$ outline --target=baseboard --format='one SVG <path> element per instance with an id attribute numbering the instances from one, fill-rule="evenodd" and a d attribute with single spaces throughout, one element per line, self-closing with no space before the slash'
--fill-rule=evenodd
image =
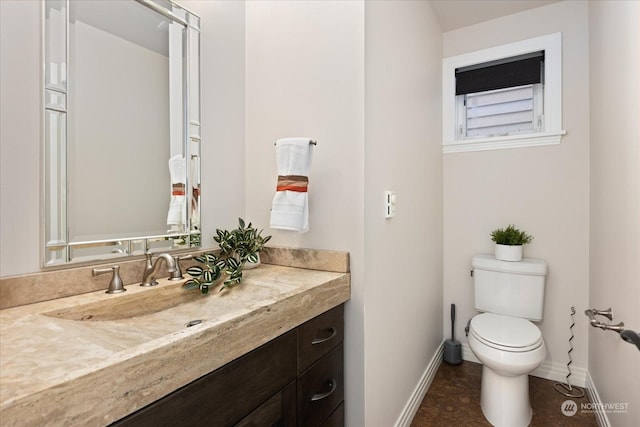
<path id="1" fill-rule="evenodd" d="M 429 388 L 442 361 L 443 354 L 444 340 L 438 347 L 435 353 L 429 362 L 418 383 L 401 413 L 400 416 L 394 425 L 394 427 L 409 427 L 419 408 L 421 403 Z"/>
<path id="2" fill-rule="evenodd" d="M 566 376 L 568 372 L 566 364 L 557 363 L 545 360 L 540 367 L 530 374 L 532 375 L 544 379 L 560 382 L 566 384 Z M 586 382 L 586 376 L 587 372 L 585 368 L 573 367 L 571 369 L 570 383 L 581 388 L 585 388 Z"/>
<path id="3" fill-rule="evenodd" d="M 534 371 L 530 375 L 544 379 L 566 383 L 567 368 L 566 364 L 559 363 L 546 360 Z M 585 388 L 587 371 L 586 369 L 578 367 L 571 367 L 572 374 L 570 378 L 571 384 L 580 387 Z M 470 349 L 468 343 L 462 343 L 462 350 L 463 360 L 480 363 Z"/>
<path id="4" fill-rule="evenodd" d="M 585 388 L 589 398 L 589 400 L 596 408 L 603 407 L 603 403 L 598 393 L 594 383 L 589 373 L 587 371 L 586 378 L 586 384 Z M 605 411 L 600 410 L 596 410 L 594 413 L 599 427 L 611 427 L 611 424 L 609 420 Z"/>
<path id="5" fill-rule="evenodd" d="M 464 342 L 462 344 L 461 342 L 462 348 L 462 354 L 463 360 L 472 362 L 480 364 L 481 363 L 476 357 L 470 349 L 468 343 Z"/>

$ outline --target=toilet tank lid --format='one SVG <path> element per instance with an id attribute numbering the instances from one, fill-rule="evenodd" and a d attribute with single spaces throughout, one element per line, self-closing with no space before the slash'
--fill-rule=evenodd
<path id="1" fill-rule="evenodd" d="M 483 254 L 472 256 L 472 268 L 477 269 L 518 274 L 541 275 L 546 275 L 547 271 L 547 264 L 544 260 L 531 258 L 524 258 L 520 261 L 514 262 L 497 260 L 493 255 Z"/>

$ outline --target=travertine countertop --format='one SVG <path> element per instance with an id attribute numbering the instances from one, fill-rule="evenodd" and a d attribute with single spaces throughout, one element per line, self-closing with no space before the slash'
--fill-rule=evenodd
<path id="1" fill-rule="evenodd" d="M 150 288 L 129 285 L 123 294 L 108 295 L 101 291 L 0 310 L 0 426 L 101 426 L 106 425 L 148 404 L 331 308 L 348 300 L 350 295 L 350 273 L 323 271 L 264 264 L 259 268 L 245 272 L 242 284 L 222 293 L 212 290 L 209 295 L 195 298 L 185 295 L 185 291 L 175 282 L 161 280 L 158 286 Z M 148 292 L 158 296 L 163 292 L 188 301 L 174 307 L 136 317 L 119 316 L 119 302 L 146 298 Z M 197 326 L 186 327 L 187 321 L 202 320 Z M 108 308 L 99 316 L 97 310 L 103 306 Z M 81 317 L 74 319 L 72 313 L 80 313 Z M 203 396 L 214 401 L 219 397 Z"/>

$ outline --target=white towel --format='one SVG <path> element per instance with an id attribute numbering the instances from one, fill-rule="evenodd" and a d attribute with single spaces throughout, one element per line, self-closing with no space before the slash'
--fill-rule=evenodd
<path id="1" fill-rule="evenodd" d="M 191 221 L 192 227 L 199 229 L 200 227 L 200 160 L 198 156 L 192 156 L 191 161 L 191 166 L 192 194 L 192 209 L 191 213 L 192 223 Z"/>
<path id="2" fill-rule="evenodd" d="M 270 223 L 270 228 L 294 231 L 307 232 L 309 228 L 308 195 L 307 191 L 298 191 L 282 190 L 276 192 L 273 199 Z M 276 141 L 276 152 L 277 172 L 279 176 L 291 176 L 308 177 L 312 158 L 312 147 L 310 138 L 285 138 Z"/>
<path id="3" fill-rule="evenodd" d="M 185 184 L 186 180 L 185 165 L 185 160 L 183 156 L 179 155 L 175 155 L 169 159 L 168 163 L 171 181 L 171 197 L 166 224 L 170 226 L 170 231 L 184 231 L 184 227 L 186 215 L 186 205 Z M 174 187 L 174 184 L 182 184 L 182 191 L 178 188 Z"/>

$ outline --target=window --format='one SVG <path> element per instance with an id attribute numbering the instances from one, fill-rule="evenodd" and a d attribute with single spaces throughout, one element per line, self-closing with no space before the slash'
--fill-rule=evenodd
<path id="1" fill-rule="evenodd" d="M 458 139 L 505 136 L 526 133 L 541 132 L 543 116 L 541 106 L 543 102 L 543 96 L 542 83 L 511 87 L 503 89 L 465 94 L 456 96 L 457 113 L 456 120 L 459 132 Z"/>
<path id="2" fill-rule="evenodd" d="M 469 151 L 521 147 L 525 146 L 558 144 L 563 133 L 561 129 L 561 33 L 443 59 L 443 152 Z"/>
<path id="3" fill-rule="evenodd" d="M 503 136 L 526 133 L 538 132 L 542 131 L 543 110 L 544 50 L 533 53 L 477 65 L 455 69 L 456 85 L 456 124 L 458 131 L 456 139 Z"/>

